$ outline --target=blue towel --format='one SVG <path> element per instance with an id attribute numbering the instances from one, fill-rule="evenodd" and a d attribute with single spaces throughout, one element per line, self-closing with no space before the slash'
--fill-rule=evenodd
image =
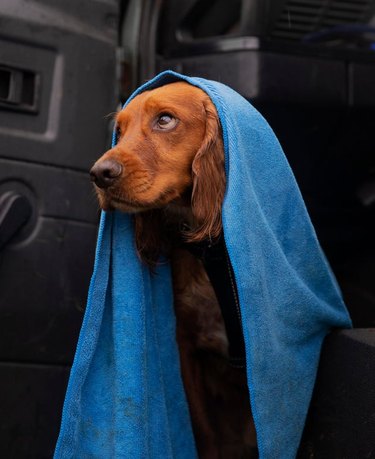
<path id="1" fill-rule="evenodd" d="M 222 127 L 225 151 L 227 186 L 223 208 L 223 224 L 225 240 L 233 267 L 240 301 L 246 351 L 248 384 L 259 449 L 260 459 L 288 459 L 296 456 L 315 380 L 322 341 L 332 327 L 351 327 L 351 322 L 334 277 L 319 245 L 296 182 L 276 137 L 267 123 L 252 105 L 229 87 L 219 83 L 198 78 L 191 78 L 167 70 L 138 89 L 131 98 L 143 91 L 176 81 L 183 80 L 204 90 L 216 106 Z M 140 262 L 135 251 L 132 217 L 116 212 L 102 213 L 97 246 L 96 260 L 86 310 L 65 400 L 61 429 L 54 458 L 141 459 L 192 459 L 197 457 L 185 395 L 180 374 L 178 351 L 176 343 L 170 268 L 164 261 L 154 275 Z"/>

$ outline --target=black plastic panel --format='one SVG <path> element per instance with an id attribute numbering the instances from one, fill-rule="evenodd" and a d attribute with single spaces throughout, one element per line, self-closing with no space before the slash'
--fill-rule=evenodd
<path id="1" fill-rule="evenodd" d="M 29 196 L 33 203 L 34 210 L 41 216 L 60 218 L 64 218 L 75 221 L 97 223 L 99 213 L 97 201 L 93 187 L 90 181 L 88 172 L 82 173 L 63 168 L 44 166 L 39 164 L 0 159 L 0 194 L 12 190 L 16 190 Z M 97 158 L 93 157 L 92 162 Z"/>
<path id="2" fill-rule="evenodd" d="M 0 107 L 0 196 L 15 192 L 31 206 L 31 216 L 25 225 L 11 237 L 0 253 L 0 361 L 17 361 L 67 363 L 71 362 L 85 302 L 92 269 L 98 217 L 98 206 L 88 175 L 89 168 L 108 147 L 110 135 L 110 120 L 105 116 L 116 108 L 115 64 L 117 1 L 88 1 L 74 2 L 34 1 L 24 2 L 11 0 L 2 2 L 0 9 L 0 18 L 2 26 L 0 64 L 2 71 L 2 103 Z M 36 107 L 34 111 L 20 110 L 24 104 Z"/>
<path id="3" fill-rule="evenodd" d="M 92 160 L 100 155 L 106 146 L 108 122 L 104 117 L 115 109 L 114 91 L 115 87 L 115 48 L 117 28 L 116 20 L 117 6 L 115 1 L 83 1 L 78 3 L 45 1 L 45 7 L 37 1 L 24 2 L 12 0 L 2 1 L 0 9 L 1 27 L 0 54 L 0 66 L 32 72 L 40 77 L 40 86 L 38 90 L 38 114 L 22 113 L 7 110 L 4 105 L 0 106 L 0 142 L 6 144 L 6 149 L 2 149 L 0 156 L 85 170 L 92 164 Z"/>
<path id="4" fill-rule="evenodd" d="M 350 89 L 351 105 L 359 107 L 375 107 L 375 65 L 363 64 L 352 64 L 349 68 Z"/>
<path id="5" fill-rule="evenodd" d="M 319 459 L 366 458 L 375 458 L 375 387 L 373 381 L 373 376 L 375 372 L 375 329 L 359 329 L 333 333 L 326 339 L 323 349 L 315 390 L 308 417 L 299 457 L 301 459 L 315 458 Z"/>
<path id="6" fill-rule="evenodd" d="M 363 40 L 362 36 L 370 31 L 365 29 L 366 25 L 371 25 L 375 10 L 375 3 L 371 0 L 347 0 L 343 1 L 321 0 L 237 0 L 229 1 L 219 0 L 163 0 L 157 51 L 164 56 L 178 55 L 182 51 L 195 46 L 203 46 L 209 42 L 218 42 L 221 38 L 255 36 L 273 43 L 298 44 L 318 44 L 327 49 L 358 50 L 371 51 L 371 39 Z"/>
<path id="7" fill-rule="evenodd" d="M 301 56 L 287 55 L 265 52 L 258 49 L 253 50 L 233 51 L 214 54 L 197 55 L 192 57 L 183 57 L 160 62 L 160 69 L 164 70 L 168 68 L 192 76 L 200 76 L 227 84 L 254 103 L 271 101 L 274 103 L 305 104 L 327 106 L 343 106 L 346 101 L 346 86 L 345 63 L 333 60 L 313 58 L 307 59 Z M 326 75 L 330 75 L 329 80 Z M 332 86 L 332 81 L 336 82 Z"/>
<path id="8" fill-rule="evenodd" d="M 1 326 L 0 341 L 0 361 L 21 361 L 71 364 L 84 309 L 93 261 L 96 232 L 96 225 L 46 218 L 39 218 L 38 226 L 30 241 L 25 241 L 5 249 L 0 255 Z"/>
<path id="9" fill-rule="evenodd" d="M 88 172 L 92 164 L 108 147 L 111 134 L 111 119 L 105 116 L 116 110 L 116 58 L 118 1 L 114 0 L 66 0 L 59 2 L 52 0 L 3 0 L 0 5 L 0 230 L 3 234 L 0 256 L 0 457 L 16 459 L 51 458 L 59 427 L 62 406 L 69 369 L 72 362 L 85 305 L 93 264 L 99 212 L 97 202 Z"/>
<path id="10" fill-rule="evenodd" d="M 64 367 L 41 365 L 28 365 L 0 363 L 0 378 L 1 382 L 0 401 L 1 412 L 0 421 L 0 456 L 5 459 L 48 459 L 52 458 L 61 418 L 61 408 L 64 398 L 69 369 Z"/>

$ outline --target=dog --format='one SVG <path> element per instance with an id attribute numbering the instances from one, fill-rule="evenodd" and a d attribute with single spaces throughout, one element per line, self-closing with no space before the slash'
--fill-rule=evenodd
<path id="1" fill-rule="evenodd" d="M 222 232 L 221 210 L 225 191 L 224 149 L 220 124 L 215 107 L 206 92 L 184 82 L 176 82 L 138 94 L 116 117 L 116 129 L 117 143 L 96 162 L 90 172 L 101 208 L 107 211 L 115 209 L 133 214 L 135 229 L 135 242 L 140 259 L 154 270 L 161 255 L 169 257 L 172 269 L 175 313 L 182 377 L 187 397 L 198 454 L 201 459 L 233 459 L 257 457 L 255 428 L 252 418 L 245 369 L 231 366 L 228 357 L 228 341 L 220 307 L 201 260 L 191 253 L 189 246 L 205 241 L 216 242 Z"/>

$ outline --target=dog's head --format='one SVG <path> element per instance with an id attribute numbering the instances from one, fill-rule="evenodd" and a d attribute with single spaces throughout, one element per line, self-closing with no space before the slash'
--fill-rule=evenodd
<path id="1" fill-rule="evenodd" d="M 224 157 L 220 125 L 215 107 L 205 92 L 184 82 L 177 82 L 144 92 L 133 99 L 117 116 L 116 122 L 117 136 L 117 144 L 103 155 L 94 165 L 90 173 L 95 184 L 100 204 L 104 210 L 116 209 L 145 216 L 147 212 L 163 208 L 172 203 L 191 207 L 195 225 L 189 236 L 191 240 L 200 240 L 206 237 L 217 237 L 221 229 L 221 208 L 225 186 Z"/>

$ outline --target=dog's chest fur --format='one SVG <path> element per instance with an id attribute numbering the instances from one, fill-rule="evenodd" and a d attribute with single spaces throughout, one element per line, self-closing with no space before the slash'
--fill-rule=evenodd
<path id="1" fill-rule="evenodd" d="M 219 305 L 202 263 L 186 249 L 174 249 L 172 256 L 172 267 L 174 290 L 174 303 L 177 325 L 177 340 L 179 345 L 182 375 L 189 404 L 193 427 L 200 459 L 252 458 L 256 457 L 256 440 L 254 427 L 251 418 L 246 376 L 246 370 L 230 367 L 228 355 L 228 343 L 224 323 Z"/>
<path id="2" fill-rule="evenodd" d="M 178 332 L 180 336 L 189 340 L 191 346 L 197 350 L 213 352 L 223 357 L 227 357 L 228 353 L 228 343 L 223 320 L 219 305 L 214 291 L 210 283 L 201 261 L 196 258 L 186 250 L 182 249 L 175 249 L 173 253 L 172 262 L 175 308 L 178 326 Z"/>

